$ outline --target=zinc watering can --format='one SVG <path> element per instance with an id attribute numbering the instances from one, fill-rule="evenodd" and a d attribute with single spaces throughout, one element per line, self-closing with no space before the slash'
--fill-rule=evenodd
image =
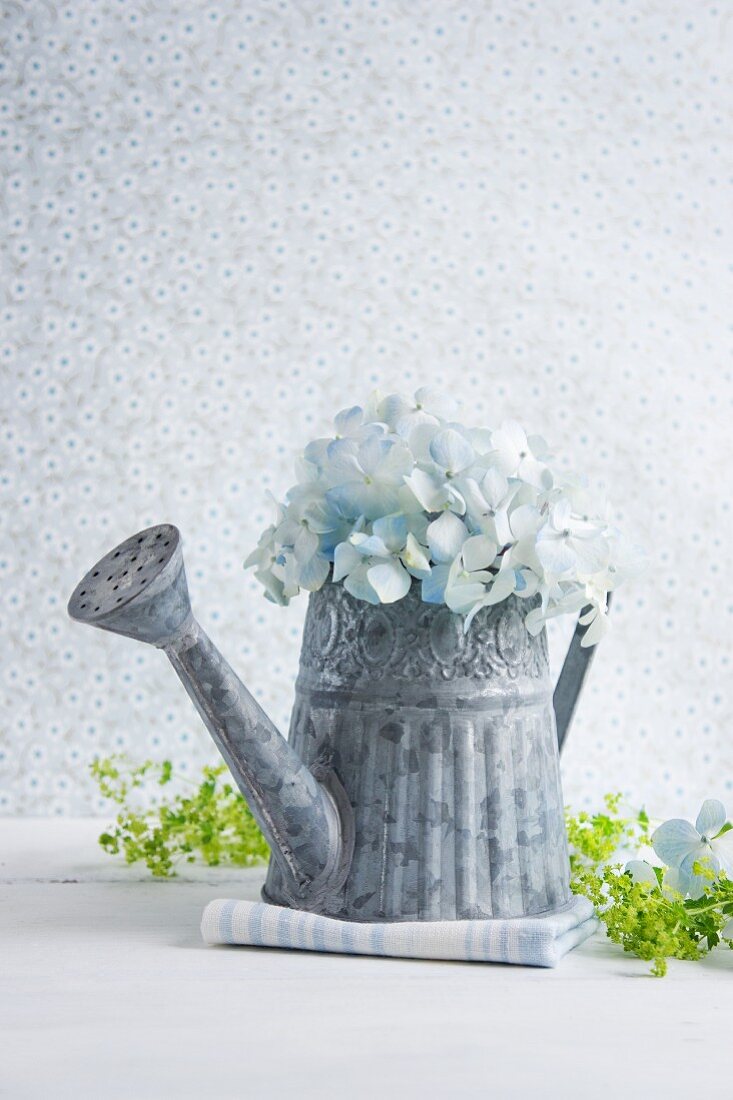
<path id="1" fill-rule="evenodd" d="M 272 851 L 263 897 L 267 902 L 363 922 L 531 916 L 559 908 L 569 902 L 569 868 L 558 757 L 593 650 L 579 647 L 583 629 L 577 628 L 553 697 L 545 631 L 531 637 L 523 622 L 529 603 L 514 596 L 480 611 L 465 634 L 462 618 L 445 607 L 422 603 L 417 584 L 397 603 L 375 606 L 352 597 L 342 585 L 329 582 L 309 597 L 289 740 L 285 740 L 194 618 L 190 603 L 178 528 L 165 524 L 143 530 L 124 541 L 92 567 L 73 592 L 67 608 L 72 619 L 154 645 L 165 652 L 228 765 Z"/>

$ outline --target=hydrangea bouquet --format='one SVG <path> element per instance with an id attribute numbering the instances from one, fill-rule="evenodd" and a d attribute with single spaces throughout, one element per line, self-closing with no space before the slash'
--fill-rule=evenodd
<path id="1" fill-rule="evenodd" d="M 553 468 L 546 444 L 511 420 L 494 429 L 466 427 L 454 420 L 454 403 L 424 387 L 412 400 L 400 394 L 374 394 L 366 406 L 348 408 L 335 416 L 333 437 L 310 442 L 298 464 L 298 482 L 277 506 L 276 522 L 266 530 L 244 566 L 254 567 L 269 599 L 284 605 L 301 590 L 316 591 L 329 579 L 342 584 L 356 598 L 374 604 L 394 602 L 404 597 L 415 582 L 425 603 L 446 605 L 464 618 L 465 631 L 479 609 L 514 596 L 532 600 L 524 622 L 531 633 L 539 633 L 549 618 L 586 609 L 580 621 L 587 626 L 582 645 L 594 645 L 607 630 L 607 594 L 640 566 L 640 554 L 611 522 L 607 505 L 589 495 L 583 478 Z"/>

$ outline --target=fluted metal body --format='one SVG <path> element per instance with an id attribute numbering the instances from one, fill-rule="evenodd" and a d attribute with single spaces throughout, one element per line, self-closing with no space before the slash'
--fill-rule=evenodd
<path id="1" fill-rule="evenodd" d="M 565 904 L 569 900 L 568 863 L 556 731 L 545 633 L 531 638 L 522 622 L 529 607 L 514 597 L 480 612 L 465 635 L 462 619 L 445 608 L 423 604 L 416 584 L 400 602 L 377 608 L 351 597 L 342 586 L 328 583 L 309 600 L 289 742 L 306 764 L 336 774 L 353 811 L 353 857 L 343 885 L 319 898 L 319 912 L 362 921 L 461 919 L 534 915 Z M 269 901 L 288 904 L 280 867 L 271 863 L 264 892 Z"/>

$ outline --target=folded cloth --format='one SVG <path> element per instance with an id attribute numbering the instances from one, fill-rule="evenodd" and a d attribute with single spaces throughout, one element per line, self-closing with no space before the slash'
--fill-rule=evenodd
<path id="1" fill-rule="evenodd" d="M 513 963 L 554 968 L 566 953 L 592 935 L 598 925 L 591 903 L 584 897 L 575 897 L 566 907 L 533 917 L 411 922 L 364 923 L 335 919 L 304 911 L 285 908 L 266 903 L 220 899 L 212 901 L 204 911 L 201 929 L 206 944 L 231 944 L 300 949 L 341 953 L 431 959 Z"/>

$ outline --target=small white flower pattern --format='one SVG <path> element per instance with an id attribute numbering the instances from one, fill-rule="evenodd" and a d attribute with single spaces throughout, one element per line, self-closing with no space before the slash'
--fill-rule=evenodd
<path id="1" fill-rule="evenodd" d="M 58 2 L 7 6 L 0 52 L 0 169 L 3 175 L 2 442 L 0 545 L 3 728 L 0 734 L 0 813 L 85 813 L 102 808 L 85 770 L 94 752 L 168 755 L 190 772 L 213 754 L 206 736 L 161 655 L 67 622 L 67 595 L 90 562 L 138 526 L 169 519 L 183 530 L 193 598 L 206 627 L 279 724 L 287 723 L 305 600 L 285 610 L 268 605 L 240 564 L 271 517 L 265 487 L 280 495 L 292 481 L 292 457 L 310 439 L 324 434 L 334 410 L 362 401 L 375 386 L 386 392 L 432 385 L 463 399 L 464 418 L 479 424 L 518 419 L 623 506 L 615 517 L 645 545 L 652 564 L 645 577 L 620 592 L 564 757 L 565 794 L 575 805 L 590 805 L 610 788 L 671 814 L 731 790 L 730 688 L 733 600 L 727 586 L 732 529 L 730 503 L 732 385 L 729 362 L 730 226 L 724 193 L 731 161 L 727 57 L 731 24 L 723 5 L 673 2 L 428 3 L 428 1 L 171 3 Z"/>

